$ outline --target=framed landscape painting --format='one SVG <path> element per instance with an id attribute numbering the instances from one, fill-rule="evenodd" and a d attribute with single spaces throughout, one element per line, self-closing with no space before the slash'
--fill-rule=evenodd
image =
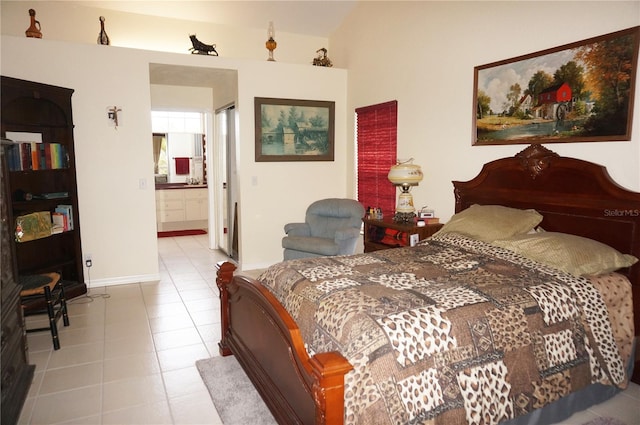
<path id="1" fill-rule="evenodd" d="M 473 145 L 485 145 L 608 141 L 630 141 L 640 35 L 639 26 L 514 58 L 475 67 L 474 78 Z"/>
<path id="2" fill-rule="evenodd" d="M 255 158 L 256 162 L 281 161 L 334 161 L 334 144 L 335 102 L 325 101 L 283 99 L 273 98 L 261 98 L 255 97 Z"/>

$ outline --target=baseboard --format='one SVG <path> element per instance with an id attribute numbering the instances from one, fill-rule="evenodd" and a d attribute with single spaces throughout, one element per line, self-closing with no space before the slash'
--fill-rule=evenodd
<path id="1" fill-rule="evenodd" d="M 112 286 L 122 285 L 136 283 L 152 282 L 160 280 L 160 274 L 146 274 L 148 275 L 127 276 L 112 278 L 99 279 L 85 280 L 85 284 L 90 288 Z"/>

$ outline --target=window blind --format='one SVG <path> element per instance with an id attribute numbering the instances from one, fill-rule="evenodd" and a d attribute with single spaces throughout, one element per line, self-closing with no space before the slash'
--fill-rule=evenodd
<path id="1" fill-rule="evenodd" d="M 356 109 L 357 165 L 357 181 L 358 199 L 365 207 L 376 207 L 381 209 L 385 217 L 393 216 L 395 209 L 395 199 L 396 189 L 387 178 L 390 167 L 396 163 L 397 155 L 397 100 L 387 102 Z"/>

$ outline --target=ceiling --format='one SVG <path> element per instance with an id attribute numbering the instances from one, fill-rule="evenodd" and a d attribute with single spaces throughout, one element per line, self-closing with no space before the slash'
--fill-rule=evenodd
<path id="1" fill-rule="evenodd" d="M 263 28 L 266 33 L 270 20 L 274 23 L 276 36 L 278 31 L 304 35 L 328 38 L 355 6 L 358 0 L 286 0 L 282 1 L 256 0 L 251 1 L 239 0 L 186 0 L 182 1 L 162 0 L 113 1 L 93 0 L 75 1 L 82 5 L 124 12 L 194 21 L 206 22 L 250 28 Z"/>

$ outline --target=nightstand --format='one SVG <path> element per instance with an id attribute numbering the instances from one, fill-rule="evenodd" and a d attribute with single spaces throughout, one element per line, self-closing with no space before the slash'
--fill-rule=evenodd
<path id="1" fill-rule="evenodd" d="M 388 249 L 403 246 L 409 246 L 408 237 L 413 234 L 418 234 L 420 241 L 432 235 L 444 225 L 440 223 L 434 224 L 427 224 L 421 228 L 413 223 L 399 223 L 390 218 L 381 220 L 364 218 L 364 252 L 371 252 L 383 249 Z M 399 232 L 405 235 L 398 235 Z"/>

